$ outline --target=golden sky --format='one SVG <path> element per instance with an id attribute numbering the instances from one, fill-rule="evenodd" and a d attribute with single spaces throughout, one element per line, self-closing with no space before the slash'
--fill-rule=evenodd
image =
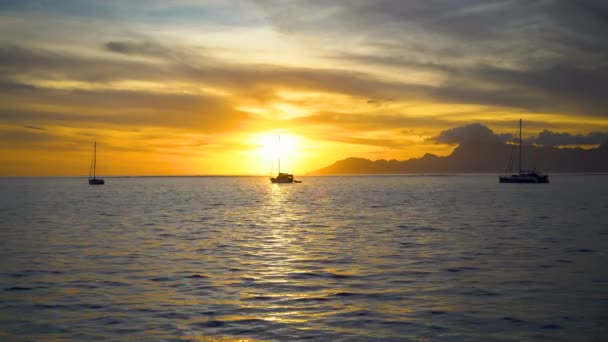
<path id="1" fill-rule="evenodd" d="M 536 143 L 561 145 L 600 144 L 608 138 L 608 98 L 605 93 L 608 81 L 607 8 L 602 2 L 537 1 L 527 2 L 446 1 L 442 2 L 408 1 L 159 1 L 78 0 L 32 1 L 0 2 L 0 176 L 88 175 L 94 140 L 98 143 L 98 174 L 108 175 L 268 174 L 275 156 L 281 154 L 283 170 L 301 175 L 348 157 L 401 160 L 429 154 L 448 155 L 461 138 L 446 140 L 445 135 L 470 134 L 467 128 L 489 127 L 496 136 L 515 133 L 518 118 L 525 119 L 524 136 Z"/>

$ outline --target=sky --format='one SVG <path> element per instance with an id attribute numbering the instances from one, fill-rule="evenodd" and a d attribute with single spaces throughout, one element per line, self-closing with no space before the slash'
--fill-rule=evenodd
<path id="1" fill-rule="evenodd" d="M 331 1 L 263 0 L 205 1 L 183 0 L 1 0 L 0 5 L 0 176 L 55 176 L 88 175 L 94 140 L 98 145 L 98 173 L 102 175 L 180 175 L 247 174 L 266 175 L 277 170 L 273 162 L 280 154 L 282 170 L 302 175 L 348 157 L 403 160 L 428 154 L 447 155 L 469 134 L 490 134 L 500 137 L 513 136 L 522 117 L 526 141 L 554 146 L 597 145 L 607 140 L 608 121 L 608 2 L 579 0 L 467 1 L 463 0 L 427 1 L 368 0 Z"/>

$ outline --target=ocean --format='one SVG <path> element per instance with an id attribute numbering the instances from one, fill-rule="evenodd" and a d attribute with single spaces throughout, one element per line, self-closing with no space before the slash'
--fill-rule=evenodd
<path id="1" fill-rule="evenodd" d="M 0 178 L 0 341 L 68 341 L 120 340 L 153 341 L 311 340 L 316 341 L 519 341 L 523 340 L 576 341 L 606 340 L 608 332 L 608 175 L 552 175 L 550 184 L 499 184 L 495 175 L 461 175 L 453 176 L 370 176 L 302 177 L 302 184 L 271 184 L 265 177 L 152 177 L 106 178 L 106 186 L 89 186 L 85 178 Z"/>

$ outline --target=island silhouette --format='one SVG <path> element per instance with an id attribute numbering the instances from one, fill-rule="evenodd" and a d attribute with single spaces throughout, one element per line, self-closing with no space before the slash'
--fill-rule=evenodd
<path id="1" fill-rule="evenodd" d="M 338 161 L 328 166 L 309 173 L 311 175 L 369 174 L 404 174 L 427 173 L 505 173 L 514 145 L 503 142 L 484 142 L 468 141 L 459 144 L 449 156 L 439 156 L 428 153 L 419 158 L 412 158 L 404 161 L 382 159 L 373 161 L 368 159 L 353 157 Z M 535 168 L 544 172 L 577 173 L 608 173 L 608 143 L 604 143 L 595 148 L 588 149 L 580 148 L 561 148 L 550 146 L 544 146 L 526 145 L 522 163 L 527 170 Z"/>

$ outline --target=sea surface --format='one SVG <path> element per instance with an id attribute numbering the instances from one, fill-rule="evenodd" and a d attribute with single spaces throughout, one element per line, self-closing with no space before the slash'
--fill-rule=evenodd
<path id="1" fill-rule="evenodd" d="M 208 177 L 106 178 L 106 186 L 89 186 L 85 178 L 0 178 L 0 341 L 93 341 L 97 340 L 166 341 L 298 340 L 331 341 L 596 341 L 608 339 L 608 176 L 552 175 L 550 184 L 499 184 L 493 175 L 463 175 L 455 176 L 376 176 L 302 177 L 303 184 L 273 185 L 264 177 Z"/>

